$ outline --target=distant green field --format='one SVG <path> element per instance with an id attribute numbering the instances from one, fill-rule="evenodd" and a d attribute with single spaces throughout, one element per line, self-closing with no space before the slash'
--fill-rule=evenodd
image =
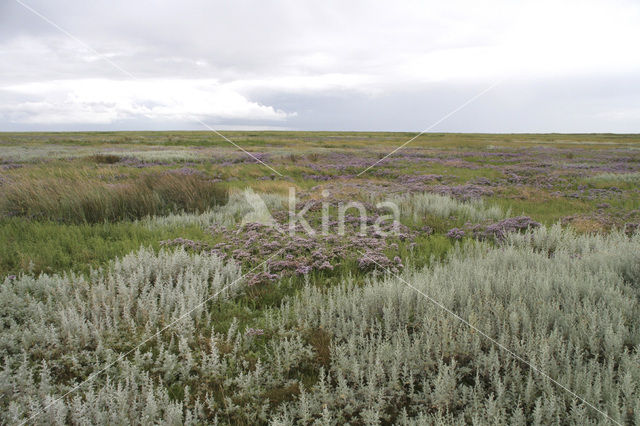
<path id="1" fill-rule="evenodd" d="M 351 132 L 225 132 L 227 136 L 274 168 L 280 176 L 211 132 L 134 132 L 0 133 L 0 185 L 0 210 L 5 216 L 25 218 L 20 226 L 41 227 L 39 220 L 48 221 L 50 248 L 47 253 L 55 252 L 55 222 L 66 233 L 70 226 L 117 220 L 134 220 L 171 211 L 203 211 L 216 204 L 215 187 L 223 187 L 232 192 L 250 187 L 260 192 L 286 194 L 290 185 L 302 190 L 332 188 L 338 193 L 345 191 L 359 199 L 358 192 L 404 193 L 436 190 L 448 195 L 447 186 L 474 185 L 486 178 L 486 202 L 548 224 L 563 220 L 582 231 L 605 230 L 637 220 L 640 199 L 635 179 L 640 168 L 640 136 L 600 134 L 426 134 L 361 176 L 355 176 L 414 135 L 409 133 Z M 14 241 L 2 263 L 2 273 L 18 273 L 30 262 L 44 257 L 36 246 Z M 141 178 L 154 183 L 169 170 L 179 177 L 164 184 L 167 200 L 160 200 L 159 190 L 144 190 Z M 408 180 L 436 174 L 442 176 L 441 180 L 404 184 Z M 130 244 L 122 243 L 123 251 L 109 252 L 122 255 L 133 248 Z M 59 271 L 56 265 L 41 265 L 42 270 Z M 86 254 L 82 258 L 93 264 L 97 261 Z M 5 233 L 14 223 L 5 219 Z M 67 241 L 65 252 L 75 252 Z M 62 262 L 60 268 L 79 262 Z M 180 187 L 187 179 L 190 190 Z M 96 259 L 109 259 L 96 252 Z M 202 196 L 208 190 L 210 201 Z M 178 199 L 177 193 L 188 195 Z"/>

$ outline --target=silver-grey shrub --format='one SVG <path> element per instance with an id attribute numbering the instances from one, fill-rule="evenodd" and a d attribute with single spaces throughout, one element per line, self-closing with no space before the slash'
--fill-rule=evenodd
<path id="1" fill-rule="evenodd" d="M 211 327 L 209 316 L 210 305 L 201 303 L 210 298 L 228 298 L 241 287 L 239 267 L 232 263 L 224 263 L 216 257 L 190 254 L 181 249 L 173 252 L 142 249 L 110 264 L 106 270 L 93 271 L 88 278 L 72 274 L 34 277 L 26 275 L 13 279 L 7 278 L 0 288 L 0 309 L 3 325 L 0 335 L 0 354 L 4 367 L 0 375 L 0 399 L 3 423 L 10 423 L 25 419 L 38 412 L 92 373 L 100 370 L 139 342 L 143 342 L 167 325 L 177 322 L 161 339 L 150 342 L 150 347 L 142 347 L 132 359 L 113 365 L 100 380 L 81 389 L 72 401 L 61 401 L 50 406 L 34 421 L 45 423 L 57 423 L 69 418 L 78 423 L 111 423 L 110 418 L 137 420 L 148 409 L 149 421 L 175 416 L 177 409 L 183 420 L 183 409 L 169 403 L 165 388 L 154 385 L 149 373 L 156 371 L 167 378 L 186 374 L 193 357 L 188 349 L 189 343 L 200 337 L 195 331 L 203 325 Z M 53 370 L 56 377 L 71 376 L 66 383 L 53 383 L 48 378 Z M 184 351 L 176 355 L 173 345 Z M 149 403 L 157 407 L 151 411 Z"/>
<path id="2" fill-rule="evenodd" d="M 390 200 L 398 204 L 401 214 L 407 216 L 411 217 L 415 220 L 422 218 L 427 214 L 439 217 L 446 218 L 453 216 L 466 220 L 477 222 L 488 220 L 498 220 L 506 217 L 510 214 L 503 212 L 501 208 L 497 206 L 487 206 L 482 199 L 473 199 L 466 201 L 461 201 L 449 196 L 430 193 L 417 193 L 403 196 Z"/>
<path id="3" fill-rule="evenodd" d="M 349 282 L 326 291 L 310 287 L 283 310 L 285 324 L 281 328 L 321 329 L 331 334 L 331 363 L 297 401 L 281 407 L 279 420 L 283 423 L 331 418 L 334 423 L 354 422 L 373 423 L 384 422 L 458 424 L 493 424 L 606 423 L 606 418 L 501 349 L 428 299 L 434 299 L 623 424 L 640 422 L 640 357 L 639 353 L 640 237 L 628 238 L 618 233 L 608 236 L 579 236 L 556 227 L 513 237 L 497 249 L 479 243 L 456 250 L 448 262 L 423 271 L 406 271 L 402 278 L 416 289 L 393 276 L 364 286 Z"/>
<path id="4" fill-rule="evenodd" d="M 484 242 L 458 246 L 447 260 L 422 270 L 407 268 L 401 277 L 415 289 L 393 276 L 363 279 L 347 278 L 331 288 L 306 285 L 297 296 L 287 299 L 280 307 L 265 311 L 260 323 L 264 336 L 250 333 L 235 321 L 224 330 L 208 316 L 215 306 L 196 311 L 188 320 L 149 342 L 65 399 L 50 406 L 35 422 L 91 424 L 148 423 L 341 424 L 578 424 L 605 423 L 604 417 L 429 300 L 437 301 L 621 423 L 640 423 L 640 235 L 629 237 L 616 232 L 606 236 L 578 235 L 557 226 L 507 236 L 497 247 Z M 86 279 L 76 276 L 26 277 L 4 281 L 0 297 L 3 326 L 0 336 L 3 366 L 0 376 L 0 409 L 3 423 L 15 423 L 37 412 L 70 388 L 220 288 L 238 275 L 238 268 L 213 258 L 166 252 L 157 255 L 143 250 Z"/>
<path id="5" fill-rule="evenodd" d="M 587 181 L 594 182 L 604 182 L 609 181 L 631 183 L 635 183 L 640 182 L 640 172 L 634 172 L 630 173 L 603 173 L 592 176 L 587 179 Z"/>
<path id="6" fill-rule="evenodd" d="M 213 207 L 211 210 L 199 214 L 193 213 L 170 214 L 163 216 L 158 216 L 148 217 L 139 221 L 150 229 L 161 227 L 171 227 L 189 225 L 196 225 L 204 227 L 215 225 L 230 227 L 240 222 L 244 215 L 253 212 L 253 206 L 247 200 L 245 195 L 247 190 L 253 197 L 259 197 L 265 204 L 269 210 L 274 211 L 280 210 L 287 201 L 287 197 L 279 194 L 255 193 L 250 189 L 246 189 L 245 192 L 235 192 L 231 193 L 227 204 Z"/>

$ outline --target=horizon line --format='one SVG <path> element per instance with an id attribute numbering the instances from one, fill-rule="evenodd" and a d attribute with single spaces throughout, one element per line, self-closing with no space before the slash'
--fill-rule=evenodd
<path id="1" fill-rule="evenodd" d="M 636 135 L 640 136 L 640 131 L 636 132 L 623 132 L 605 131 L 601 132 L 541 131 L 504 132 L 442 131 L 436 132 L 425 132 L 424 135 L 437 135 L 441 134 L 450 135 Z M 0 130 L 0 134 L 33 133 L 55 133 L 59 134 L 66 133 L 141 133 L 145 132 L 150 133 L 208 133 L 208 130 L 196 130 L 174 129 L 155 130 L 151 129 L 137 129 L 135 130 L 13 130 Z M 259 133 L 266 132 L 291 133 L 399 133 L 420 133 L 420 130 L 311 130 L 289 129 L 240 129 L 222 129 L 219 131 L 230 132 Z"/>

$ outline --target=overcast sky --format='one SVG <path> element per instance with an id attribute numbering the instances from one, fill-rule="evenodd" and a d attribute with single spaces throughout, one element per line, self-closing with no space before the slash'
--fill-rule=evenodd
<path id="1" fill-rule="evenodd" d="M 41 18 L 15 0 L 0 0 L 0 130 L 76 130 L 203 129 L 199 119 L 216 128 L 265 128 L 311 130 L 423 130 L 491 85 L 499 84 L 435 127 L 432 131 L 492 132 L 640 132 L 640 2 L 636 0 L 437 1 L 274 1 L 138 0 L 20 0 L 51 22 Z"/>

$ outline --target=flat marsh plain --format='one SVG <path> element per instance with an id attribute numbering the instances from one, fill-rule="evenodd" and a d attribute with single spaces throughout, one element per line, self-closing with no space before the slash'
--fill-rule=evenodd
<path id="1" fill-rule="evenodd" d="M 0 133 L 0 423 L 7 424 L 347 424 L 640 424 L 640 135 L 594 134 L 424 134 L 389 157 L 385 156 L 416 134 L 341 132 L 223 132 L 251 156 L 210 132 L 95 132 L 87 133 Z M 298 223 L 290 228 L 290 193 L 296 194 L 296 207 L 314 233 Z M 341 223 L 339 212 L 348 203 L 357 203 L 368 215 L 363 223 L 358 209 L 348 209 Z M 397 207 L 397 223 L 385 221 L 385 201 Z M 267 207 L 272 223 L 256 220 L 257 207 Z"/>

